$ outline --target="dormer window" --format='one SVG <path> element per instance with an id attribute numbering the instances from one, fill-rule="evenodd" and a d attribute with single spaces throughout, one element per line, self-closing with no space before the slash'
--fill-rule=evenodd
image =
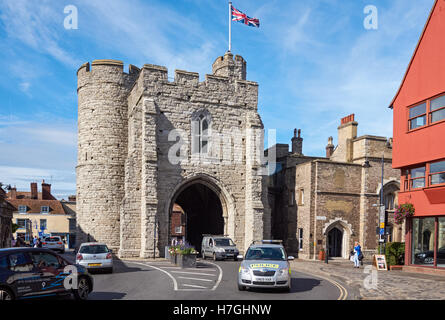
<path id="1" fill-rule="evenodd" d="M 18 212 L 21 213 L 26 213 L 27 211 L 27 206 L 25 205 L 19 205 L 18 208 Z"/>
<path id="2" fill-rule="evenodd" d="M 48 214 L 49 212 L 49 206 L 41 206 L 41 214 Z"/>

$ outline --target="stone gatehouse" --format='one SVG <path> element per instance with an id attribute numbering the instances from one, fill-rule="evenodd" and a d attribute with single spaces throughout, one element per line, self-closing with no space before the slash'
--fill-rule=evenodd
<path id="1" fill-rule="evenodd" d="M 186 239 L 199 249 L 201 236 L 205 233 L 228 234 L 243 251 L 254 240 L 270 237 L 270 211 L 261 173 L 264 168 L 262 159 L 263 146 L 260 132 L 263 126 L 257 110 L 258 83 L 246 80 L 246 61 L 228 52 L 213 62 L 212 73 L 200 82 L 198 73 L 175 70 L 174 81 L 169 81 L 166 67 L 147 64 L 140 68 L 131 65 L 126 73 L 120 60 L 98 60 L 82 65 L 78 71 L 78 158 L 76 170 L 77 178 L 77 243 L 89 240 L 104 242 L 119 253 L 119 257 L 143 257 L 162 256 L 170 238 L 170 216 L 175 203 L 181 206 L 187 215 Z"/>

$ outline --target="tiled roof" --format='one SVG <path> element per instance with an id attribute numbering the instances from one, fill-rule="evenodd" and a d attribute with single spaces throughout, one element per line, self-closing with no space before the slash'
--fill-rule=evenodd
<path id="1" fill-rule="evenodd" d="M 60 201 L 56 200 L 46 200 L 28 199 L 10 199 L 6 200 L 15 207 L 14 211 L 18 211 L 18 206 L 23 205 L 27 206 L 27 214 L 32 213 L 41 213 L 41 206 L 49 206 L 50 208 L 49 214 L 66 214 L 66 213 Z"/>
<path id="2" fill-rule="evenodd" d="M 17 196 L 17 199 L 31 199 L 31 192 L 18 191 L 16 192 Z M 42 192 L 38 192 L 38 199 L 42 200 Z M 10 190 L 7 194 L 7 197 L 10 198 L 11 198 L 11 194 Z M 51 195 L 52 199 L 50 200 L 57 200 L 56 198 Z M 35 198 L 34 200 L 36 200 Z"/>

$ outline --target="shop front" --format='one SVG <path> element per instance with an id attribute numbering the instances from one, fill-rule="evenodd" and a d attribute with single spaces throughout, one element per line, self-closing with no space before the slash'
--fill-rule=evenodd
<path id="1" fill-rule="evenodd" d="M 429 217 L 411 218 L 410 252 L 411 251 L 409 264 L 413 265 L 436 268 L 445 268 L 445 216 L 437 216 L 433 217 Z"/>

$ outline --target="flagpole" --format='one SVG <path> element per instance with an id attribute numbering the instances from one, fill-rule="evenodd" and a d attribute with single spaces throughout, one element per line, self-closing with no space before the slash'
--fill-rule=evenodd
<path id="1" fill-rule="evenodd" d="M 230 53 L 231 49 L 231 19 L 232 7 L 231 9 L 232 5 L 232 2 L 229 1 L 229 48 L 228 50 Z"/>

